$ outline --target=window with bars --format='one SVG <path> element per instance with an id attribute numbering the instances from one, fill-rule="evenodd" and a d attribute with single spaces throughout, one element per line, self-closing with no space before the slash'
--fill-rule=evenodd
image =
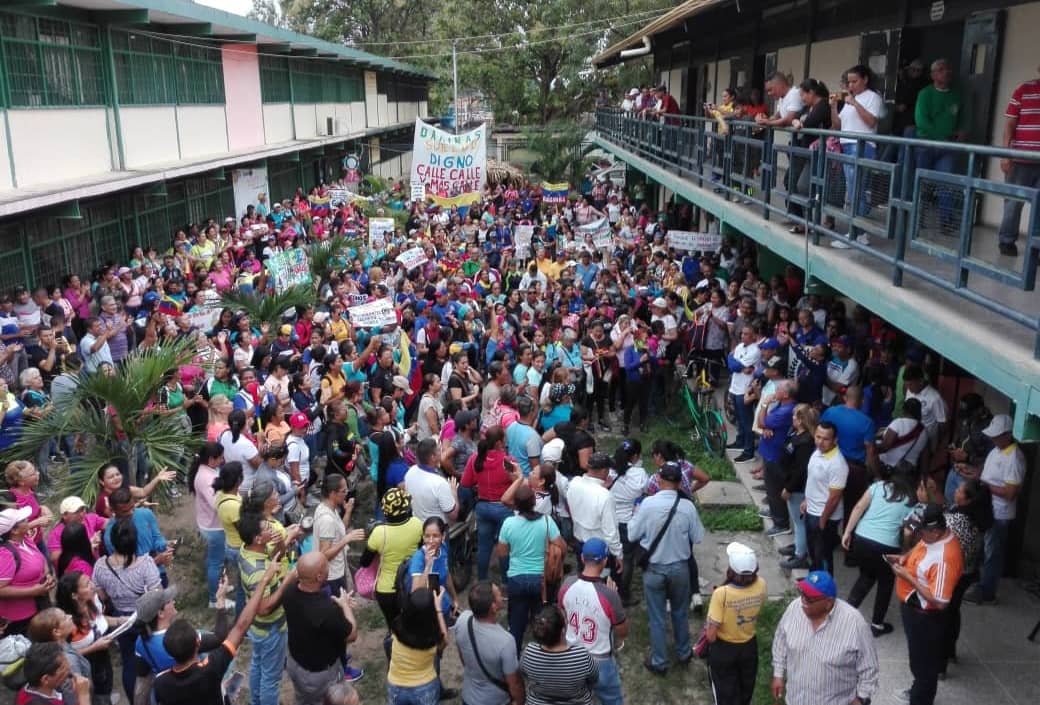
<path id="1" fill-rule="evenodd" d="M 105 105 L 106 98 L 100 37 L 98 27 L 55 19 L 5 13 L 0 13 L 0 49 L 5 77 L 5 104 L 11 107 L 92 106 Z"/>
<path id="2" fill-rule="evenodd" d="M 164 39 L 127 31 L 113 31 L 112 38 L 118 98 L 120 103 L 129 105 L 220 104 L 225 100 L 222 59 L 220 48 L 192 45 L 176 44 Z"/>
<path id="3" fill-rule="evenodd" d="M 291 101 L 289 62 L 288 57 L 277 57 L 261 56 L 259 60 L 262 101 L 266 103 L 286 103 Z"/>

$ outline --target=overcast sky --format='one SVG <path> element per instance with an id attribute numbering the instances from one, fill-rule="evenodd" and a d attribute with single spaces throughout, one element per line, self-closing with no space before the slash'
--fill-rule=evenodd
<path id="1" fill-rule="evenodd" d="M 201 4 L 207 5 L 213 7 L 229 12 L 245 16 L 252 8 L 252 0 L 196 0 Z"/>

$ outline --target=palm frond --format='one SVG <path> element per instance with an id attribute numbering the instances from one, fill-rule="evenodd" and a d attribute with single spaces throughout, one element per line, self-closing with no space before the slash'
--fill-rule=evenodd
<path id="1" fill-rule="evenodd" d="M 360 238 L 354 239 L 341 235 L 336 235 L 330 239 L 312 244 L 308 252 L 308 258 L 312 273 L 323 282 L 329 281 L 331 274 L 344 269 L 352 257 L 359 253 L 365 241 Z"/>
<path id="2" fill-rule="evenodd" d="M 222 297 L 221 304 L 236 311 L 244 311 L 256 327 L 265 323 L 274 329 L 281 321 L 282 315 L 291 308 L 307 306 L 315 302 L 315 293 L 312 287 L 307 285 L 299 285 L 278 293 L 247 292 L 233 291 L 226 292 Z"/>

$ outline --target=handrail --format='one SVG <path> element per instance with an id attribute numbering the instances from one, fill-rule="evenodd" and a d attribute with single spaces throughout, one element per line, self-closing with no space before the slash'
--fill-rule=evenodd
<path id="1" fill-rule="evenodd" d="M 601 109 L 595 114 L 598 133 L 687 178 L 700 187 L 715 189 L 729 199 L 738 198 L 750 204 L 766 221 L 774 215 L 789 216 L 790 204 L 803 207 L 803 215 L 794 219 L 806 229 L 807 246 L 846 236 L 837 230 L 837 221 L 847 224 L 848 230 L 891 240 L 896 246 L 893 254 L 850 239 L 843 239 L 848 246 L 890 266 L 893 286 L 902 286 L 904 273 L 946 290 L 1037 333 L 1033 354 L 1040 359 L 1040 319 L 1034 306 L 1022 311 L 967 287 L 971 276 L 984 276 L 1002 286 L 1027 291 L 1035 290 L 1040 242 L 1040 190 L 981 177 L 984 159 L 1005 159 L 1040 164 L 1040 153 L 1001 147 L 829 130 L 770 127 L 743 120 L 727 121 L 729 131 L 717 131 L 715 120 L 699 116 L 668 115 L 661 121 L 640 120 L 618 110 Z M 1021 271 L 991 263 L 971 255 L 978 195 L 1018 200 L 1030 206 Z M 954 172 L 916 168 L 915 154 L 924 148 L 952 155 L 967 167 Z M 934 261 L 954 266 L 951 277 L 906 260 L 909 251 L 921 252 Z M 778 133 L 818 138 L 808 147 L 775 139 Z M 854 148 L 845 153 L 827 150 L 828 137 L 854 142 Z M 940 240 L 925 237 L 924 218 L 939 219 Z M 792 183 L 805 170 L 809 187 L 805 193 Z M 888 206 L 881 218 L 869 218 L 864 213 L 879 205 Z M 847 182 L 855 187 L 846 195 Z"/>

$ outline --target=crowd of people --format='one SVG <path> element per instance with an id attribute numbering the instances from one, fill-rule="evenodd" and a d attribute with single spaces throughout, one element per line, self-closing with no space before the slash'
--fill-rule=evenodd
<path id="1" fill-rule="evenodd" d="M 932 385 L 935 360 L 863 308 L 806 292 L 796 267 L 763 279 L 750 241 L 722 242 L 714 252 L 676 251 L 666 234 L 692 225 L 690 207 L 671 204 L 659 212 L 607 181 L 567 204 L 545 204 L 535 189 L 492 186 L 468 209 L 416 203 L 379 250 L 351 245 L 340 269 L 318 284 L 314 303 L 290 309 L 277 326 L 259 326 L 235 308 L 223 309 L 211 330 L 193 331 L 187 314 L 213 305 L 227 289 L 273 290 L 264 262 L 278 252 L 342 234 L 366 234 L 367 216 L 350 202 L 319 212 L 304 192 L 269 208 L 263 193 L 242 217 L 190 226 L 174 234 L 170 251 L 140 250 L 83 280 L 71 272 L 60 285 L 18 289 L 0 299 L 0 449 L 11 448 L 24 428 L 69 402 L 79 376 L 111 373 L 138 350 L 195 335 L 213 364 L 169 371 L 154 395 L 154 413 L 175 414 L 201 441 L 191 466 L 174 472 L 119 458 L 96 469 L 96 502 L 65 496 L 54 513 L 36 497 L 44 473 L 62 454 L 74 461 L 85 441 L 73 434 L 5 467 L 12 507 L 0 511 L 0 611 L 6 635 L 27 638 L 20 705 L 112 701 L 121 688 L 131 703 L 219 703 L 238 680 L 223 678 L 244 638 L 252 644 L 248 678 L 251 705 L 277 705 L 283 675 L 288 675 L 298 703 L 356 703 L 350 683 L 365 675 L 349 651 L 362 630 L 354 614 L 358 593 L 375 601 L 385 621 L 388 705 L 429 705 L 461 694 L 440 676 L 440 654 L 453 642 L 463 660 L 462 701 L 471 705 L 625 702 L 615 653 L 627 635 L 633 607 L 643 600 L 651 641 L 644 668 L 660 676 L 706 652 L 716 703 L 749 703 L 757 669 L 756 619 L 767 593 L 755 551 L 737 542 L 727 547 L 727 580 L 712 593 L 702 640 L 691 638 L 688 611 L 700 605 L 701 582 L 693 548 L 706 534 L 692 497 L 710 478 L 673 442 L 630 434 L 635 412 L 642 432 L 675 394 L 676 371 L 693 360 L 730 394 L 735 419 L 734 462 L 760 462 L 772 535 L 795 534 L 785 567 L 812 569 L 773 640 L 774 691 L 795 705 L 867 702 L 877 688 L 876 639 L 893 630 L 885 617 L 893 588 L 901 602 L 915 680 L 909 702 L 930 703 L 955 641 L 960 602 L 974 577 L 981 576 L 977 601 L 993 600 L 1024 465 L 1006 416 L 989 414 L 976 394 L 965 396 L 952 435 L 945 403 Z M 209 632 L 179 616 L 168 572 L 177 552 L 148 500 L 159 489 L 185 488 L 203 544 L 206 599 L 216 618 Z M 450 526 L 472 520 L 477 528 L 476 582 L 463 597 L 452 581 Z M 833 554 L 840 543 L 862 572 L 846 602 L 837 599 Z M 351 322 L 352 306 L 389 301 L 397 320 L 374 328 Z M 869 624 L 854 608 L 876 584 L 875 610 Z M 602 218 L 611 234 L 608 247 L 582 227 Z M 405 270 L 397 255 L 422 247 L 427 261 Z M 825 640 L 804 637 L 832 617 L 840 624 Z M 534 225 L 531 241 L 517 239 L 518 225 Z M 114 677 L 112 649 L 120 651 L 121 679 Z"/>

